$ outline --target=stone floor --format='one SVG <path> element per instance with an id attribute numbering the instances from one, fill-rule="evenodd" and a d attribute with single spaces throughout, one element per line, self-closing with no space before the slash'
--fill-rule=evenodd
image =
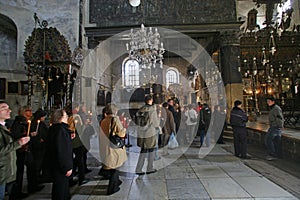
<path id="1" fill-rule="evenodd" d="M 296 189 L 300 187 L 300 178 L 290 174 L 275 167 L 270 165 L 262 159 L 254 155 L 252 160 L 242 160 L 232 155 L 232 144 L 229 142 L 223 145 L 213 145 L 206 147 L 199 148 L 199 143 L 194 141 L 189 147 L 181 147 L 173 150 L 169 150 L 170 155 L 163 157 L 160 149 L 158 154 L 162 159 L 155 161 L 155 166 L 159 171 L 153 174 L 138 176 L 134 174 L 134 167 L 136 163 L 139 151 L 138 147 L 131 147 L 128 149 L 128 160 L 120 170 L 121 174 L 120 178 L 123 182 L 120 191 L 110 196 L 105 195 L 108 183 L 108 180 L 102 180 L 97 174 L 99 170 L 99 162 L 94 158 L 98 156 L 92 152 L 94 157 L 89 157 L 89 166 L 93 171 L 87 175 L 90 180 L 87 184 L 80 186 L 75 186 L 71 188 L 72 196 L 72 200 L 117 199 L 139 200 L 142 199 L 148 200 L 179 199 L 184 199 L 188 200 L 195 199 L 224 199 L 231 200 L 235 199 L 278 200 L 291 200 L 300 198 L 300 191 Z M 51 199 L 51 184 L 46 184 L 46 187 L 41 191 L 35 194 L 30 195 L 27 200 L 37 199 L 42 200 Z M 279 179 L 286 177 L 286 186 L 283 180 L 277 181 L 267 176 L 272 173 L 268 170 L 274 171 Z M 98 139 L 94 138 L 95 142 Z"/>

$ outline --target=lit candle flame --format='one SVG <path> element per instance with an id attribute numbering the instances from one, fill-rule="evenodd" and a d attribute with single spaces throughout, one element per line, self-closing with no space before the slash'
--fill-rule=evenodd
<path id="1" fill-rule="evenodd" d="M 27 120 L 28 125 L 27 136 L 29 136 L 30 130 L 31 120 Z"/>
<path id="2" fill-rule="evenodd" d="M 38 132 L 38 131 L 40 120 L 37 120 L 37 125 L 36 132 Z"/>

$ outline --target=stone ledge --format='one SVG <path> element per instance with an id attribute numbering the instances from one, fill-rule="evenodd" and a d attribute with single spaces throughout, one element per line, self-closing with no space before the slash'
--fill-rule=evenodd
<path id="1" fill-rule="evenodd" d="M 282 151 L 283 157 L 289 159 L 297 161 L 300 161 L 300 140 L 288 134 L 283 133 L 281 141 L 282 141 Z M 247 127 L 248 131 L 247 139 L 249 143 L 262 146 L 265 147 L 265 139 L 266 131 L 259 130 Z"/>

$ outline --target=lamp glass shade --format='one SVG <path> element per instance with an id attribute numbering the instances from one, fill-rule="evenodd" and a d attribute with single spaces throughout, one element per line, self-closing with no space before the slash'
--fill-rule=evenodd
<path id="1" fill-rule="evenodd" d="M 136 7 L 140 5 L 140 0 L 129 0 L 129 4 L 134 7 Z"/>

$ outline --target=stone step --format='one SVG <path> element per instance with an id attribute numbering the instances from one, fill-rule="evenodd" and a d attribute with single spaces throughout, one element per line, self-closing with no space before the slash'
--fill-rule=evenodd
<path id="1" fill-rule="evenodd" d="M 224 131 L 223 136 L 224 139 L 228 141 L 233 141 L 233 135 L 232 128 L 231 127 L 227 127 Z"/>

